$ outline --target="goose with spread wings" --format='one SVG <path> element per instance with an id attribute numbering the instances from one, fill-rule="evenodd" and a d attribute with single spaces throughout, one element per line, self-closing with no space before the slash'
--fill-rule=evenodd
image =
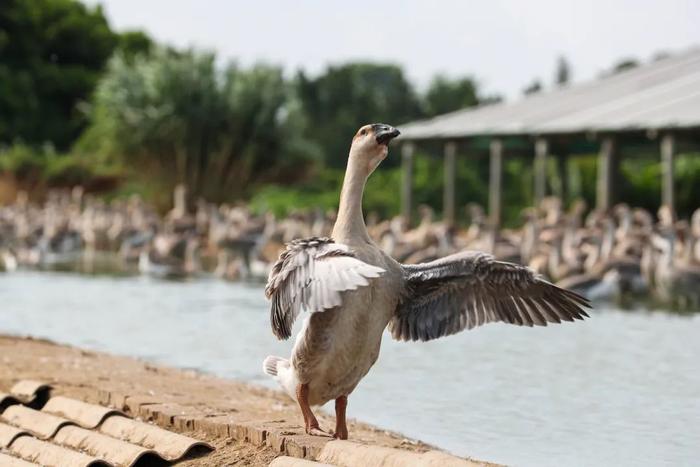
<path id="1" fill-rule="evenodd" d="M 467 250 L 429 263 L 401 265 L 380 249 L 368 236 L 362 213 L 362 196 L 367 179 L 388 153 L 388 143 L 400 134 L 398 130 L 386 124 L 371 124 L 362 127 L 353 138 L 341 194 L 337 220 L 330 238 L 312 238 L 296 240 L 288 244 L 271 270 L 266 288 L 266 295 L 271 301 L 270 319 L 273 333 L 279 339 L 289 339 L 295 318 L 304 310 L 309 312 L 294 345 L 290 360 L 268 355 L 262 369 L 277 380 L 285 391 L 299 404 L 307 433 L 321 436 L 330 434 L 321 429 L 310 407 L 334 400 L 336 413 L 334 437 L 347 440 L 346 409 L 348 396 L 377 360 L 383 332 L 388 328 L 394 339 L 408 341 L 427 341 L 492 322 L 502 322 L 524 326 L 537 326 L 584 319 L 589 302 L 579 295 L 551 284 L 526 267 L 496 260 L 490 254 Z"/>

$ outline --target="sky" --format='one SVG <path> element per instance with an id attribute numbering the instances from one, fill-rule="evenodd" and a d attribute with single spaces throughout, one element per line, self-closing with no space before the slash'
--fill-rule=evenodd
<path id="1" fill-rule="evenodd" d="M 539 77 L 547 87 L 552 84 L 557 56 L 564 55 L 570 63 L 574 82 L 591 80 L 623 58 L 633 57 L 646 61 L 660 51 L 682 51 L 700 44 L 700 1 L 694 0 L 493 0 L 433 1 L 402 0 L 307 1 L 279 0 L 83 0 L 89 4 L 102 4 L 113 27 L 119 30 L 142 28 L 159 41 L 183 47 L 191 46 L 216 51 L 221 60 L 234 60 L 243 65 L 264 62 L 282 65 L 290 74 L 301 68 L 314 75 L 329 65 L 354 60 L 390 62 L 402 65 L 410 80 L 421 90 L 439 73 L 452 77 L 475 76 L 485 94 L 500 94 L 509 99 L 519 96 L 523 88 Z"/>

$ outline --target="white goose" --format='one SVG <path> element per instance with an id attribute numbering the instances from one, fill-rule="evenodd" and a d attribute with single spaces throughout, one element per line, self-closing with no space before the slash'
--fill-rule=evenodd
<path id="1" fill-rule="evenodd" d="M 377 359 L 383 332 L 387 327 L 396 340 L 426 341 L 495 321 L 529 326 L 580 319 L 587 315 L 582 308 L 591 306 L 585 298 L 547 282 L 525 267 L 495 260 L 491 255 L 474 251 L 465 251 L 431 262 L 413 265 L 402 265 L 383 252 L 368 236 L 362 213 L 362 195 L 368 177 L 388 154 L 388 142 L 399 135 L 399 130 L 384 124 L 370 124 L 362 127 L 353 138 L 341 194 L 337 220 L 330 238 L 312 238 L 296 240 L 289 243 L 270 273 L 265 294 L 272 300 L 271 317 L 272 332 L 280 339 L 289 339 L 294 321 L 303 308 L 310 313 L 297 337 L 290 360 L 272 356 L 266 358 L 263 365 L 264 371 L 275 378 L 292 398 L 298 402 L 304 418 L 306 433 L 325 436 L 310 408 L 335 399 L 336 425 L 334 437 L 346 440 L 348 435 L 345 417 L 347 398 Z"/>

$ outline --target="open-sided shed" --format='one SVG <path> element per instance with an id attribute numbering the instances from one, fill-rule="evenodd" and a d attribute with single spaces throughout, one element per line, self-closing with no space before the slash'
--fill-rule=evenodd
<path id="1" fill-rule="evenodd" d="M 590 82 L 533 95 L 518 101 L 465 109 L 428 119 L 402 125 L 402 160 L 404 175 L 402 198 L 402 213 L 408 220 L 412 207 L 412 172 L 415 145 L 423 142 L 444 143 L 444 214 L 446 222 L 453 222 L 455 214 L 455 165 L 458 149 L 475 152 L 488 148 L 490 163 L 489 211 L 492 224 L 498 226 L 501 220 L 501 192 L 503 155 L 511 149 L 522 153 L 523 148 L 532 155 L 534 166 L 534 190 L 536 203 L 544 196 L 546 187 L 545 169 L 547 159 L 553 152 L 562 157 L 584 149 L 588 152 L 595 148 L 599 154 L 596 202 L 598 209 L 608 209 L 616 199 L 615 186 L 621 150 L 625 144 L 657 144 L 662 162 L 662 203 L 674 209 L 673 160 L 679 146 L 697 147 L 700 137 L 700 48 L 695 48 L 684 53 L 661 59 L 652 63 Z"/>

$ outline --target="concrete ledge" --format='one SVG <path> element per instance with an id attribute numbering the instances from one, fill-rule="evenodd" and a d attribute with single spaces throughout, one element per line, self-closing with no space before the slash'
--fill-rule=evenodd
<path id="1" fill-rule="evenodd" d="M 111 392 L 99 391 L 93 396 L 102 403 L 119 409 L 123 408 L 135 414 L 164 427 L 174 427 L 180 430 L 194 429 L 202 431 L 210 435 L 246 442 L 258 447 L 267 447 L 282 455 L 271 465 L 280 466 L 335 465 L 339 467 L 363 465 L 392 467 L 401 466 L 438 467 L 491 466 L 494 464 L 478 462 L 454 456 L 434 450 L 423 453 L 401 449 L 376 446 L 307 435 L 294 422 L 254 420 L 247 420 L 236 414 L 207 413 L 189 406 L 171 402 L 164 402 L 156 397 L 145 395 L 129 395 Z"/>
<path id="2" fill-rule="evenodd" d="M 424 453 L 420 453 L 384 447 L 365 445 L 347 441 L 337 440 L 326 443 L 317 459 L 319 462 L 323 462 L 341 467 L 365 466 L 388 467 L 468 467 L 481 466 L 485 464 L 472 461 L 436 451 L 431 451 Z"/>
<path id="3" fill-rule="evenodd" d="M 269 467 L 335 467 L 329 464 L 324 464 L 308 460 L 302 459 L 286 456 L 282 456 L 273 460 L 269 465 Z"/>

